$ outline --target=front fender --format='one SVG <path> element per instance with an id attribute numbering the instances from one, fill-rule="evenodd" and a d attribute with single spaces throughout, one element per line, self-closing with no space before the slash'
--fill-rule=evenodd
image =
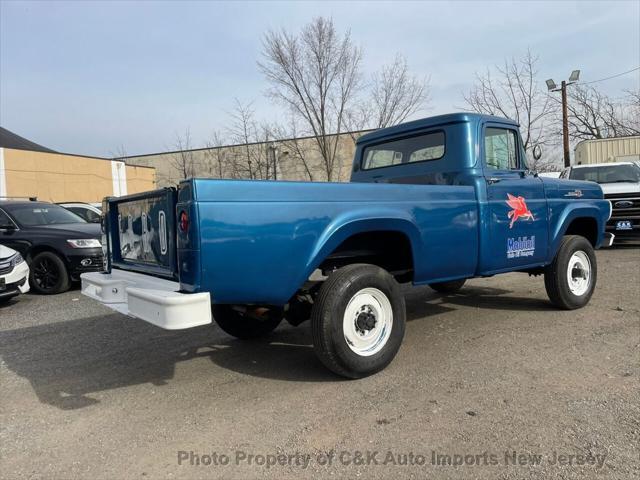
<path id="1" fill-rule="evenodd" d="M 602 242 L 604 233 L 604 226 L 607 220 L 604 216 L 602 210 L 596 205 L 588 205 L 572 204 L 568 203 L 562 211 L 555 222 L 551 225 L 550 237 L 551 253 L 550 257 L 553 258 L 559 247 L 561 241 L 569 226 L 575 219 L 582 218 L 591 218 L 595 220 L 597 225 L 597 234 L 595 248 L 598 248 Z"/>
<path id="2" fill-rule="evenodd" d="M 413 218 L 407 213 L 391 209 L 381 208 L 348 212 L 337 217 L 324 229 L 306 263 L 304 275 L 300 283 L 306 280 L 328 255 L 332 252 L 344 241 L 355 234 L 378 231 L 390 231 L 402 233 L 408 237 L 411 246 L 413 258 L 420 258 L 420 250 L 422 243 L 420 233 Z"/>

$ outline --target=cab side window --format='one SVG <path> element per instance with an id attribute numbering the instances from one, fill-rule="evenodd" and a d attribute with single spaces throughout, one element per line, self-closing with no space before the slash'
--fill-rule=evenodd
<path id="1" fill-rule="evenodd" d="M 500 170 L 511 170 L 519 168 L 518 161 L 518 149 L 517 136 L 514 130 L 499 128 L 489 127 L 485 129 L 484 144 L 486 166 L 493 169 Z"/>

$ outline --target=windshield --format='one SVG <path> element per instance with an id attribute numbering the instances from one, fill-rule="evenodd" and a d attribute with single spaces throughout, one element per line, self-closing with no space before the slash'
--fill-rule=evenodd
<path id="1" fill-rule="evenodd" d="M 5 208 L 21 226 L 33 226 L 61 224 L 80 223 L 86 223 L 84 219 L 60 206 L 52 204 L 42 204 L 28 205 L 22 204 L 20 205 L 5 205 Z"/>
<path id="2" fill-rule="evenodd" d="M 591 167 L 572 168 L 568 178 L 576 180 L 583 180 L 592 181 L 601 184 L 609 183 L 628 182 L 636 183 L 640 181 L 640 168 L 632 164 L 618 165 Z"/>

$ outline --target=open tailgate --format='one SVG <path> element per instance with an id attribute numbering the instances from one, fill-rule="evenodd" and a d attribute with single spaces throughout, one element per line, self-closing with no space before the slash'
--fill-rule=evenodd
<path id="1" fill-rule="evenodd" d="M 171 187 L 152 191 L 120 197 L 106 197 L 103 202 L 103 243 L 106 247 L 106 269 L 110 272 L 112 268 L 140 272 L 170 279 L 177 279 L 176 230 L 175 208 L 176 204 L 176 190 Z"/>

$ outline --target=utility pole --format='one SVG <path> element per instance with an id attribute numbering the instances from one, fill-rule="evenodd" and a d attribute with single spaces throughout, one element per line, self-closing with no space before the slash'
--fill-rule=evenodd
<path id="1" fill-rule="evenodd" d="M 570 157 L 569 136 L 568 123 L 567 100 L 567 82 L 563 80 L 561 83 L 562 111 L 562 122 L 563 136 L 564 158 L 564 166 L 569 168 L 570 164 Z"/>
<path id="2" fill-rule="evenodd" d="M 549 92 L 555 92 L 560 91 L 562 100 L 562 125 L 563 139 L 564 161 L 564 167 L 570 167 L 570 157 L 569 136 L 568 123 L 567 100 L 567 86 L 577 82 L 579 80 L 580 70 L 574 70 L 571 74 L 568 82 L 563 80 L 559 89 L 552 78 L 545 81 Z"/>

